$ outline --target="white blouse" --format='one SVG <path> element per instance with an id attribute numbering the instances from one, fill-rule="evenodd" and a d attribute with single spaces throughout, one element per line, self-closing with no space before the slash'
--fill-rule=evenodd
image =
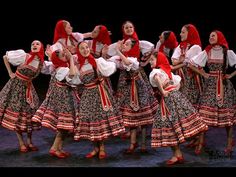
<path id="1" fill-rule="evenodd" d="M 25 53 L 25 51 L 21 49 L 17 50 L 7 51 L 6 54 L 9 64 L 10 63 L 14 66 L 18 66 L 25 63 L 26 59 L 30 57 L 30 54 Z M 47 74 L 48 75 L 53 73 L 55 69 L 54 66 L 51 61 L 44 61 L 43 66 L 41 70 L 42 75 L 43 74 Z M 29 65 L 35 67 L 33 68 L 38 68 L 40 61 L 39 59 L 34 59 L 33 61 L 29 63 Z"/>
<path id="2" fill-rule="evenodd" d="M 154 44 L 151 43 L 151 42 L 144 40 L 140 40 L 139 42 L 140 46 L 140 50 L 142 54 L 143 55 L 144 55 L 149 52 L 151 52 L 154 48 Z"/>
<path id="3" fill-rule="evenodd" d="M 60 67 L 56 69 L 56 71 L 55 78 L 59 81 L 67 80 L 65 81 L 71 85 L 78 85 L 82 82 L 81 81 L 79 78 L 79 74 L 77 74 L 71 78 L 69 76 L 70 69 L 67 67 Z"/>
<path id="4" fill-rule="evenodd" d="M 13 66 L 17 66 L 22 64 L 24 63 L 26 59 L 27 53 L 25 53 L 25 51 L 21 49 L 17 50 L 7 51 L 6 54 L 8 62 L 12 64 Z"/>
<path id="5" fill-rule="evenodd" d="M 106 60 L 102 57 L 97 58 L 99 59 L 95 59 L 98 69 L 103 76 L 108 77 L 114 73 L 115 71 L 116 73 L 116 64 L 112 62 Z"/>
<path id="6" fill-rule="evenodd" d="M 105 45 L 99 42 L 97 42 L 96 45 L 96 51 L 94 52 L 101 53 L 102 50 L 104 46 Z M 94 40 L 86 40 L 86 42 L 87 42 L 90 49 L 92 49 L 93 41 Z"/>
<path id="7" fill-rule="evenodd" d="M 126 65 L 121 61 L 120 56 L 115 55 L 115 56 L 112 57 L 108 59 L 107 60 L 111 62 L 114 62 L 117 68 L 124 70 L 124 69 L 128 71 L 133 70 L 138 70 L 139 68 L 139 63 L 137 59 L 138 58 L 132 57 L 127 57 L 127 58 L 131 64 L 130 65 Z"/>
<path id="8" fill-rule="evenodd" d="M 73 37 L 78 41 L 78 43 L 84 40 L 84 35 L 83 34 L 78 32 L 74 32 L 73 34 L 72 32 Z M 59 39 L 57 42 L 59 41 L 63 43 L 64 45 L 71 46 L 72 46 L 72 44 L 70 40 L 67 40 L 67 43 L 65 44 L 66 40 L 65 42 L 65 39 Z"/>
<path id="9" fill-rule="evenodd" d="M 41 70 L 42 75 L 43 74 L 50 75 L 55 71 L 55 68 L 51 61 L 44 61 L 43 66 Z"/>
<path id="10" fill-rule="evenodd" d="M 154 44 L 151 43 L 151 42 L 144 40 L 140 40 L 139 43 L 140 41 L 139 46 L 140 44 L 140 50 L 142 54 L 143 55 L 148 52 L 152 51 L 154 48 Z M 117 55 L 116 48 L 116 44 L 118 43 L 114 43 L 108 46 L 108 51 L 107 53 L 109 56 L 113 56 Z"/>
<path id="11" fill-rule="evenodd" d="M 117 55 L 116 47 L 117 43 L 118 42 L 111 44 L 108 46 L 108 50 L 107 54 L 110 56 L 113 56 Z"/>
<path id="12" fill-rule="evenodd" d="M 20 49 L 19 50 L 15 50 L 7 51 L 6 54 L 8 62 L 12 64 L 14 66 L 18 66 L 25 63 L 26 59 L 30 57 L 31 55 L 25 52 L 24 50 Z M 40 61 L 38 58 L 35 58 L 33 61 L 28 64 L 29 65 L 37 69 L 39 65 Z"/>
<path id="13" fill-rule="evenodd" d="M 60 42 L 56 42 L 56 43 L 50 46 L 51 51 L 53 52 L 57 50 L 63 50 L 63 46 Z"/>
<path id="14" fill-rule="evenodd" d="M 84 35 L 83 34 L 78 32 L 76 32 L 72 33 L 72 34 L 78 42 L 80 42 L 84 40 Z M 68 41 L 69 41 L 69 40 L 68 39 Z"/>
<path id="15" fill-rule="evenodd" d="M 51 51 L 53 52 L 57 50 L 63 50 L 63 44 L 65 45 L 65 39 L 59 39 L 57 42 L 50 46 Z M 79 42 L 83 41 L 84 37 L 82 33 L 75 32 L 77 33 L 72 33 L 72 34 L 78 42 Z M 67 44 L 66 45 L 68 46 L 72 46 L 71 42 L 69 41 L 71 40 L 67 40 Z"/>
<path id="16" fill-rule="evenodd" d="M 103 57 L 98 57 L 100 58 L 95 59 L 97 66 L 98 70 L 103 76 L 108 77 L 114 73 L 115 71 L 116 73 L 116 64 L 113 62 L 105 60 Z M 87 61 L 85 62 L 86 64 L 81 67 L 81 71 L 78 72 L 85 72 L 89 70 L 93 70 L 91 63 L 90 65 Z M 77 55 L 73 55 L 74 59 L 74 60 L 78 60 L 78 59 Z"/>
<path id="17" fill-rule="evenodd" d="M 184 63 L 189 63 L 189 60 L 200 53 L 202 50 L 200 46 L 198 45 L 193 45 L 191 48 L 186 51 Z M 178 45 L 178 46 L 175 50 L 171 58 L 173 62 L 173 60 L 179 60 L 180 56 L 181 56 L 181 52 L 180 45 Z"/>
<path id="18" fill-rule="evenodd" d="M 170 80 L 167 74 L 161 69 L 153 69 L 149 76 L 149 78 L 150 82 L 153 87 L 158 87 L 157 83 L 156 82 L 155 77 L 157 74 L 160 79 L 160 82 L 164 85 L 166 83 Z M 181 78 L 179 75 L 175 75 L 172 73 L 171 72 L 172 76 L 172 82 L 173 80 L 175 87 L 176 85 L 176 90 L 179 90 L 180 86 Z"/>
<path id="19" fill-rule="evenodd" d="M 193 65 L 203 67 L 205 66 L 208 60 L 208 56 L 206 51 L 204 50 L 196 56 L 190 59 L 190 63 Z M 215 60 L 223 60 L 223 48 L 221 47 L 216 47 L 218 48 L 213 48 L 209 51 L 210 53 L 211 58 Z M 228 62 L 230 67 L 235 66 L 236 68 L 236 54 L 231 50 L 227 50 L 227 56 Z"/>

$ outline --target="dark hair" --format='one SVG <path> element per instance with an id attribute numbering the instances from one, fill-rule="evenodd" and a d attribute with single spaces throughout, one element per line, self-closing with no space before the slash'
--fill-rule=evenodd
<path id="1" fill-rule="evenodd" d="M 171 31 L 165 31 L 163 32 L 164 40 L 167 40 L 169 38 Z"/>
<path id="2" fill-rule="evenodd" d="M 85 41 L 80 41 L 79 43 L 78 41 L 77 48 L 79 48 L 79 45 L 83 42 Z"/>
<path id="3" fill-rule="evenodd" d="M 125 24 L 127 23 L 131 23 L 134 28 L 134 24 L 130 21 L 129 20 L 125 21 L 122 25 L 122 29 L 123 29 Z"/>
<path id="4" fill-rule="evenodd" d="M 174 52 L 174 49 L 170 49 L 169 54 L 169 56 L 167 56 L 169 62 L 172 66 L 172 62 L 171 58 Z"/>
<path id="5" fill-rule="evenodd" d="M 151 54 L 152 55 L 156 57 L 157 57 L 158 53 L 159 52 L 155 49 L 154 49 Z"/>
<path id="6" fill-rule="evenodd" d="M 224 46 L 222 46 L 223 48 L 223 61 L 222 72 L 224 76 L 226 73 L 226 71 L 228 67 L 227 57 L 227 53 L 228 49 Z"/>
<path id="7" fill-rule="evenodd" d="M 76 47 L 76 48 L 80 48 L 79 47 L 81 43 L 86 43 L 88 46 L 88 43 L 84 40 L 83 40 L 79 42 L 78 43 Z"/>
<path id="8" fill-rule="evenodd" d="M 55 53 L 57 57 L 59 57 L 60 51 L 58 50 L 56 50 Z"/>
<path id="9" fill-rule="evenodd" d="M 172 64 L 171 56 L 173 55 L 174 49 L 170 49 L 170 50 L 167 57 L 170 64 Z M 169 37 L 171 33 L 171 31 L 165 31 L 163 32 L 164 40 L 167 40 Z"/>
<path id="10" fill-rule="evenodd" d="M 189 32 L 189 28 L 190 24 L 187 24 L 182 27 L 185 27 Z"/>
<path id="11" fill-rule="evenodd" d="M 131 42 L 131 49 L 137 42 L 138 41 L 132 38 L 130 38 Z"/>

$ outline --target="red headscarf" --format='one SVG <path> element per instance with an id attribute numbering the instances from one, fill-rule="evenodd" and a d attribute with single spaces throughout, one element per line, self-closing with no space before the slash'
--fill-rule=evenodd
<path id="1" fill-rule="evenodd" d="M 44 47 L 42 43 L 40 42 L 41 43 L 41 47 L 39 51 L 40 52 L 32 52 L 32 50 L 29 54 L 31 55 L 29 59 L 28 58 L 26 64 L 30 64 L 28 63 L 32 62 L 32 60 L 36 57 L 34 56 L 38 56 L 41 62 L 44 62 Z"/>
<path id="2" fill-rule="evenodd" d="M 124 42 L 130 38 L 134 39 L 136 42 L 134 46 L 127 52 L 124 54 L 128 57 L 135 57 L 139 59 L 140 55 L 140 51 L 139 40 L 137 33 L 135 31 L 135 27 L 134 27 L 134 31 L 132 35 L 129 35 L 125 34 L 124 29 L 124 24 L 122 27 L 122 30 Z M 134 26 L 130 21 L 129 23 L 130 23 Z"/>
<path id="3" fill-rule="evenodd" d="M 160 52 L 164 52 L 164 47 L 171 49 L 175 49 L 178 45 L 178 43 L 175 35 L 174 32 L 171 31 L 168 38 L 164 40 L 164 43 L 162 43 L 159 49 Z"/>
<path id="4" fill-rule="evenodd" d="M 80 47 L 81 43 L 86 43 L 87 45 L 87 43 L 83 41 L 84 42 L 79 43 L 77 49 L 76 48 L 77 52 L 78 60 L 80 64 L 80 68 L 79 68 L 80 70 L 83 65 L 84 65 L 86 58 L 88 61 L 93 67 L 94 68 L 95 68 L 96 70 L 97 66 L 95 59 L 91 54 L 87 57 L 83 57 L 80 52 L 79 49 L 79 45 Z"/>
<path id="5" fill-rule="evenodd" d="M 72 34 L 70 35 L 67 34 L 65 30 L 64 23 L 67 21 L 63 20 L 59 20 L 56 25 L 54 32 L 54 38 L 53 43 L 55 43 L 60 39 L 65 39 L 66 41 L 66 45 L 67 43 L 68 37 L 69 37 L 76 41 L 77 43 L 77 41 Z"/>
<path id="6" fill-rule="evenodd" d="M 51 60 L 53 64 L 55 67 L 55 68 L 62 67 L 68 67 L 69 65 L 69 63 L 61 60 L 58 56 L 57 57 L 56 51 L 54 51 L 51 56 Z"/>
<path id="7" fill-rule="evenodd" d="M 95 53 L 96 51 L 96 43 L 98 42 L 102 42 L 100 43 L 110 45 L 111 43 L 111 41 L 109 33 L 106 27 L 107 26 L 101 25 L 98 26 L 100 30 L 98 35 L 97 37 L 93 39 L 92 48 Z"/>
<path id="8" fill-rule="evenodd" d="M 210 45 L 208 45 L 205 49 L 206 52 L 208 53 L 212 47 L 216 46 L 214 45 L 219 45 L 224 47 L 228 49 L 229 49 L 227 41 L 223 33 L 217 30 L 212 31 L 215 32 L 216 32 L 217 36 L 218 39 L 216 44 Z"/>
<path id="9" fill-rule="evenodd" d="M 158 52 L 157 54 L 156 67 L 154 68 L 160 68 L 168 75 L 170 79 L 172 79 L 171 68 L 167 58 L 162 52 Z"/>
<path id="10" fill-rule="evenodd" d="M 197 45 L 201 46 L 201 42 L 200 37 L 198 31 L 194 25 L 190 24 L 186 25 L 185 26 L 188 31 L 188 35 L 186 40 L 181 42 L 180 44 L 180 48 L 184 50 L 186 49 L 188 44 L 193 45 Z"/>

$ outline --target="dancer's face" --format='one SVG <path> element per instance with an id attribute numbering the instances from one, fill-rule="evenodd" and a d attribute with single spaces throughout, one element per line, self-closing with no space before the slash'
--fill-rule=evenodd
<path id="1" fill-rule="evenodd" d="M 98 35 L 100 31 L 100 30 L 99 26 L 96 26 L 92 32 L 92 38 L 96 38 Z"/>
<path id="2" fill-rule="evenodd" d="M 188 31 L 186 27 L 182 27 L 180 35 L 181 39 L 181 41 L 183 41 L 187 40 L 188 32 Z"/>
<path id="3" fill-rule="evenodd" d="M 165 39 L 164 38 L 164 33 L 160 33 L 162 34 L 159 36 L 160 43 L 163 44 Z"/>
<path id="4" fill-rule="evenodd" d="M 67 35 L 71 35 L 73 30 L 73 29 L 68 21 L 67 23 L 66 21 L 65 30 L 67 34 Z"/>
<path id="5" fill-rule="evenodd" d="M 41 47 L 41 42 L 37 40 L 34 40 L 31 45 L 31 51 L 34 52 L 39 52 Z"/>
<path id="6" fill-rule="evenodd" d="M 132 23 L 128 22 L 124 24 L 123 29 L 125 34 L 130 36 L 133 35 L 134 31 L 134 27 Z"/>
<path id="7" fill-rule="evenodd" d="M 80 54 L 84 57 L 88 57 L 90 54 L 90 50 L 88 44 L 84 42 L 82 42 L 79 46 L 79 50 Z"/>
<path id="8" fill-rule="evenodd" d="M 156 57 L 154 55 L 150 55 L 152 56 L 150 57 L 149 62 L 152 68 L 155 68 L 156 66 Z"/>
<path id="9" fill-rule="evenodd" d="M 209 39 L 209 43 L 212 45 L 216 44 L 218 40 L 218 37 L 216 32 L 212 32 L 210 35 Z"/>
<path id="10" fill-rule="evenodd" d="M 128 41 L 127 39 L 123 45 L 122 43 L 122 51 L 126 52 L 130 50 L 132 47 L 132 43 L 130 39 L 128 39 Z"/>

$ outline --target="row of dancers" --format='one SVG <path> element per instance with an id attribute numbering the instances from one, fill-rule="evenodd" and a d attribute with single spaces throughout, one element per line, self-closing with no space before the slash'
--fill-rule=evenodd
<path id="1" fill-rule="evenodd" d="M 211 32 L 208 45 L 205 50 L 201 50 L 201 41 L 196 27 L 191 24 L 184 25 L 181 30 L 181 43 L 177 42 L 174 32 L 165 30 L 161 35 L 156 47 L 150 42 L 139 39 L 132 22 L 127 21 L 122 25 L 123 35 L 122 40 L 112 44 L 110 38 L 111 32 L 103 25 L 96 26 L 92 32 L 84 33 L 73 32 L 73 29 L 68 21 L 60 20 L 55 26 L 53 45 L 47 45 L 45 52 L 42 42 L 36 40 L 31 43 L 31 53 L 26 53 L 23 49 L 6 52 L 3 58 L 10 78 L 0 93 L 0 121 L 2 126 L 16 132 L 19 142 L 20 152 L 36 151 L 39 149 L 32 143 L 32 130 L 40 130 L 42 126 L 54 130 L 56 134 L 54 141 L 49 151 L 50 155 L 60 158 L 67 158 L 71 154 L 63 149 L 63 140 L 69 135 L 73 135 L 75 142 L 85 138 L 93 143 L 93 150 L 87 154 L 85 158 L 92 158 L 97 156 L 101 159 L 107 158 L 104 141 L 110 137 L 130 133 L 130 144 L 124 153 L 131 154 L 138 148 L 137 135 L 137 127 L 141 128 L 141 152 L 146 152 L 146 131 L 148 125 L 152 125 L 151 136 L 151 147 L 155 148 L 162 147 L 171 147 L 174 155 L 165 162 L 169 165 L 185 162 L 180 148 L 180 144 L 190 139 L 188 146 L 196 147 L 195 154 L 200 155 L 205 144 L 204 134 L 208 130 L 208 126 L 219 127 L 225 127 L 227 132 L 227 145 L 225 150 L 227 154 L 232 153 L 234 144 L 233 137 L 233 127 L 236 122 L 236 93 L 229 79 L 235 76 L 236 72 L 226 73 L 228 66 L 235 67 L 236 61 L 236 54 L 228 48 L 227 42 L 222 32 L 216 30 Z M 41 105 L 37 94 L 32 83 L 33 79 L 37 77 L 39 73 L 50 74 L 51 78 L 46 96 Z M 119 77 L 117 88 L 113 88 L 109 77 L 118 71 Z M 152 69 L 148 78 L 143 68 L 149 63 Z M 27 143 L 23 142 L 23 132 L 27 132 Z M 18 67 L 13 74 L 10 64 Z M 43 61 L 46 53 L 49 61 Z"/>

